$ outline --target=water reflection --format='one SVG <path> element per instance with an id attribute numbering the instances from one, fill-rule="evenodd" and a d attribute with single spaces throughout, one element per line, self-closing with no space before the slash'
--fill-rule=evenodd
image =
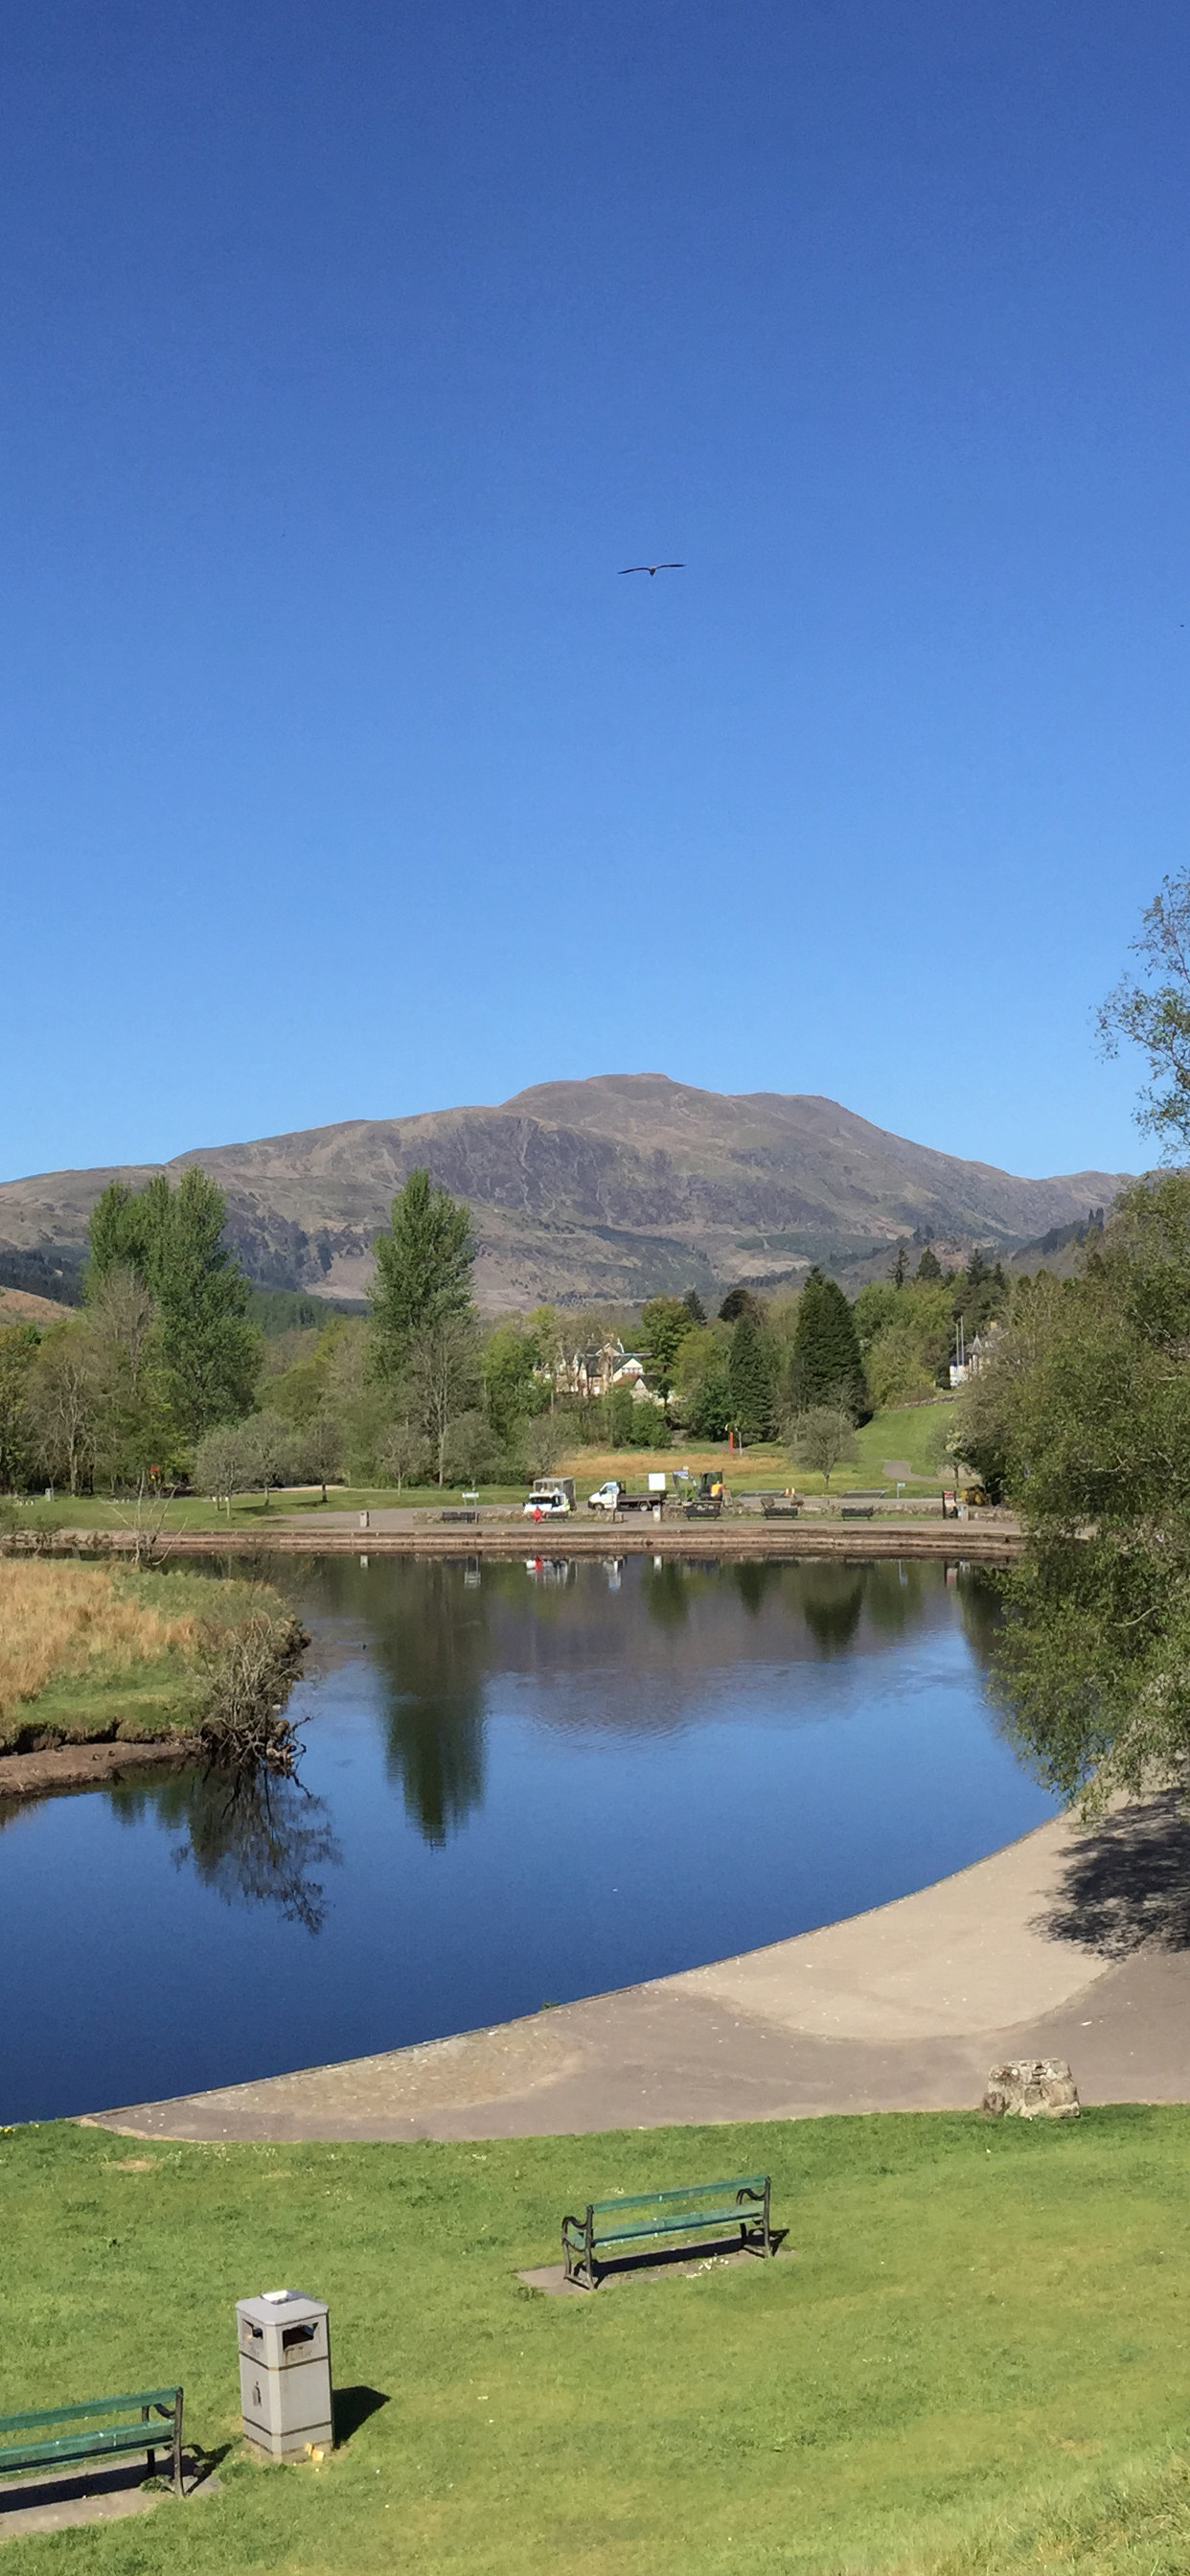
<path id="1" fill-rule="evenodd" d="M 342 1857 L 323 1801 L 309 1793 L 296 1778 L 213 1771 L 160 1774 L 147 1783 L 121 1783 L 110 1792 L 117 1817 L 128 1825 L 140 1822 L 149 1810 L 170 1830 L 185 1829 L 186 1840 L 174 1846 L 173 1859 L 177 1869 L 192 1867 L 198 1879 L 230 1905 L 265 1906 L 314 1935 L 322 1929 L 327 1909 L 325 1883 L 313 1873 L 341 1865 Z"/>
<path id="2" fill-rule="evenodd" d="M 386 1767 L 424 1844 L 441 1850 L 483 1808 L 487 1786 L 486 1723 L 491 1687 L 517 1671 L 533 1684 L 542 1722 L 650 1735 L 696 1719 L 710 1674 L 745 1672 L 752 1663 L 793 1673 L 801 1663 L 887 1651 L 888 1643 L 951 1621 L 947 1593 L 956 1593 L 967 1638 L 981 1664 L 991 1653 L 998 1617 L 994 1582 L 977 1570 L 917 1560 L 749 1559 L 739 1562 L 676 1558 L 580 1560 L 537 1556 L 521 1561 L 333 1558 L 272 1574 L 300 1585 L 302 1616 L 322 1615 L 345 1637 L 343 1652 L 366 1654 L 381 1700 Z"/>
<path id="3" fill-rule="evenodd" d="M 483 1588 L 466 1582 L 467 1569 L 419 1560 L 400 1569 L 411 1580 L 373 1586 L 368 1599 L 368 1647 L 384 1690 L 387 1769 L 400 1785 L 406 1810 L 428 1844 L 441 1847 L 483 1801 L 485 1782 L 484 1708 L 486 1675 L 491 1660 Z"/>
<path id="4" fill-rule="evenodd" d="M 0 1950 L 6 1977 L 0 2121 L 141 2101 L 412 2043 L 536 2010 L 541 2002 L 633 1984 L 784 1938 L 901 1895 L 976 1859 L 1053 1811 L 991 1719 L 979 1671 L 995 1636 L 996 1602 L 982 1578 L 939 1563 L 615 1559 L 606 1559 L 438 1561 L 281 1558 L 263 1570 L 293 1601 L 314 1641 L 294 1708 L 303 1726 L 302 1788 L 277 1780 L 247 1797 L 224 1779 L 158 1772 L 0 1817 Z M 106 1968 L 115 1955 L 154 1990 L 160 2010 L 132 2016 Z"/>

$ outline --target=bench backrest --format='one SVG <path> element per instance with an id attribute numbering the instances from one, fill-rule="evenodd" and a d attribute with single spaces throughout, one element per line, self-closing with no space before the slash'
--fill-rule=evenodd
<path id="1" fill-rule="evenodd" d="M 94 2417 L 128 2414 L 150 2408 L 175 2410 L 181 2394 L 180 2387 L 170 2387 L 46 2409 L 40 2409 L 0 2418 L 0 2435 L 17 2434 L 52 2425 L 74 2423 L 81 2424 Z"/>
<path id="2" fill-rule="evenodd" d="M 747 2191 L 762 2196 L 769 2177 L 763 2173 L 752 2173 L 703 2184 L 675 2187 L 664 2191 L 633 2195 L 622 2195 L 610 2200 L 589 2204 L 594 2216 L 617 2214 L 633 2209 L 647 2210 L 655 2207 L 667 2214 L 674 2214 L 678 2205 L 689 2205 L 710 2199 L 723 2200 Z"/>

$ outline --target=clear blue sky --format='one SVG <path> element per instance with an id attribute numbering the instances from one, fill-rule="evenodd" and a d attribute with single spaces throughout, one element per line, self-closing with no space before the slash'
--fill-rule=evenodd
<path id="1" fill-rule="evenodd" d="M 711 1088 L 822 1091 L 921 1141 L 1032 1173 L 1146 1159 L 1129 1117 L 1138 1068 L 1097 1063 L 1089 1021 L 1162 874 L 1187 861 L 1190 18 L 1171 0 L 999 0 L 598 0 L 169 0 L 43 0 L 9 17 L 2 167 L 3 818 L 1 1172 L 134 1159 L 353 1116 L 500 1099 L 536 1079 L 655 1067 Z M 681 556 L 684 573 L 619 580 L 639 557 Z"/>

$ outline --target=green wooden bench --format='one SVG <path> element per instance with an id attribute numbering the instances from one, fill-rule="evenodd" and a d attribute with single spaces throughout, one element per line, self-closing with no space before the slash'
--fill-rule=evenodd
<path id="1" fill-rule="evenodd" d="M 0 2418 L 0 2475 L 68 2467 L 79 2461 L 139 2451 L 147 2452 L 149 2474 L 155 2470 L 155 2452 L 169 2450 L 175 2494 L 182 2495 L 182 2437 L 183 2391 L 180 2385 Z"/>
<path id="2" fill-rule="evenodd" d="M 578 2286 L 595 2289 L 601 2276 L 600 2254 L 605 2248 L 638 2244 L 643 2240 L 713 2233 L 721 2236 L 738 2230 L 739 2244 L 769 2256 L 777 2251 L 770 2223 L 770 2176 L 754 2174 L 698 2185 L 587 2204 L 583 2219 L 568 2214 L 561 2223 L 564 2278 Z"/>

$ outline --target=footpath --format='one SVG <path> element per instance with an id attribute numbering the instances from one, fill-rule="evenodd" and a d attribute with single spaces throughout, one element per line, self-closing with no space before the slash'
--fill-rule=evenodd
<path id="1" fill-rule="evenodd" d="M 457 2037 L 160 2102 L 96 2112 L 89 2119 L 126 2135 L 193 2140 L 476 2139 L 849 2112 L 977 2107 L 991 2066 L 1005 2057 L 1064 2057 L 1086 2102 L 1190 2100 L 1190 1824 L 1173 1796 L 1124 1809 L 1087 1832 L 1060 1818 L 987 1859 L 905 1899 L 757 1951 Z"/>

